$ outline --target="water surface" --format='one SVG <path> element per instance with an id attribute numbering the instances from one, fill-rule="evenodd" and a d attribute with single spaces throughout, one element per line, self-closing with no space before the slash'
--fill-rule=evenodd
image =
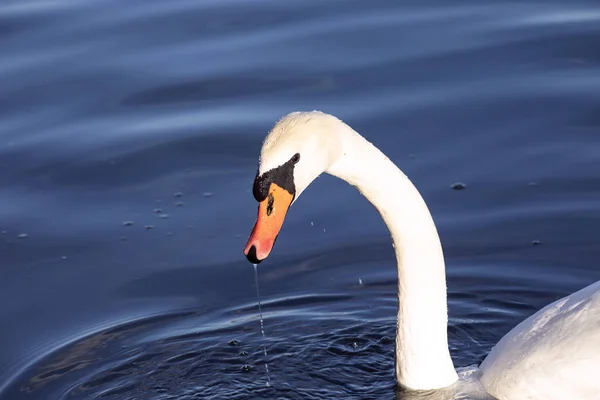
<path id="1" fill-rule="evenodd" d="M 7 399 L 349 399 L 394 398 L 393 345 L 396 307 L 395 262 L 388 232 L 374 209 L 353 189 L 329 176 L 318 179 L 292 207 L 272 257 L 258 268 L 267 340 L 261 337 L 252 268 L 241 251 L 257 212 L 250 190 L 262 140 L 275 121 L 289 111 L 318 109 L 337 115 L 378 146 L 408 174 L 426 199 L 439 229 L 447 260 L 451 347 L 456 366 L 478 364 L 503 334 L 547 303 L 600 279 L 597 261 L 600 255 L 600 168 L 600 9 L 596 2 L 520 1 L 475 2 L 409 1 L 205 1 L 110 0 L 8 1 L 0 5 L 0 315 L 0 399 Z M 266 388 L 265 362 L 269 363 L 271 387 Z M 451 190 L 454 182 L 466 183 L 466 190 Z"/>

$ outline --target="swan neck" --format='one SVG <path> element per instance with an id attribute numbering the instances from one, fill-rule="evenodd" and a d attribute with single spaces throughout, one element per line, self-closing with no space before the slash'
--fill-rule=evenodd
<path id="1" fill-rule="evenodd" d="M 447 307 L 445 265 L 441 244 L 433 219 L 421 195 L 408 178 L 378 149 L 342 122 L 340 134 L 343 149 L 339 158 L 326 172 L 338 177 L 356 187 L 378 210 L 391 233 L 397 262 L 399 305 L 397 319 L 396 352 L 396 379 L 401 386 L 416 390 L 438 389 L 453 384 L 458 378 L 450 356 L 447 334 Z"/>

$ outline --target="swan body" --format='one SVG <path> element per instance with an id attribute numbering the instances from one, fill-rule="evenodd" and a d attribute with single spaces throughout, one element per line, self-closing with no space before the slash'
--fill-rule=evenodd
<path id="1" fill-rule="evenodd" d="M 461 399 L 467 387 L 478 388 L 478 394 L 470 393 L 471 398 L 484 399 L 490 395 L 500 400 L 600 400 L 600 281 L 549 305 L 518 325 L 496 345 L 474 374 L 456 373 L 448 348 L 446 282 L 444 258 L 439 237 L 431 215 L 423 199 L 413 184 L 381 151 L 336 117 L 316 111 L 290 113 L 277 122 L 263 144 L 252 194 L 259 203 L 257 220 L 244 251 L 250 262 L 259 263 L 270 254 L 288 209 L 308 185 L 323 172 L 339 177 L 357 188 L 378 210 L 390 231 L 397 259 L 399 304 L 397 321 L 395 374 L 399 386 L 415 391 L 433 391 L 431 399 Z"/>
<path id="2" fill-rule="evenodd" d="M 486 389 L 500 399 L 545 399 L 549 400 L 570 399 L 600 399 L 600 282 L 596 282 L 568 296 L 551 303 L 519 324 L 500 340 L 480 366 L 482 373 L 481 380 Z"/>

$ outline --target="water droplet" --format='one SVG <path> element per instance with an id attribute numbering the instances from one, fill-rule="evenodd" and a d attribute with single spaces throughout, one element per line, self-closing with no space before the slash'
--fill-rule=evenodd
<path id="1" fill-rule="evenodd" d="M 312 221 L 310 222 L 311 226 L 314 226 L 314 222 Z"/>
<path id="2" fill-rule="evenodd" d="M 539 245 L 540 243 L 540 241 L 538 240 L 533 240 L 532 243 L 532 245 Z"/>
<path id="3" fill-rule="evenodd" d="M 62 260 L 66 260 L 67 258 L 67 256 L 62 256 L 61 258 Z"/>
<path id="4" fill-rule="evenodd" d="M 243 366 L 242 367 L 242 372 L 247 373 L 251 371 L 252 367 L 249 365 L 245 365 Z"/>
<path id="5" fill-rule="evenodd" d="M 154 229 L 154 225 L 145 225 L 145 229 L 148 230 Z"/>
<path id="6" fill-rule="evenodd" d="M 162 213 L 162 209 L 158 208 L 155 208 L 153 211 L 158 214 Z"/>
<path id="7" fill-rule="evenodd" d="M 123 226 L 131 226 L 135 223 L 132 221 L 124 221 L 123 224 Z"/>
<path id="8" fill-rule="evenodd" d="M 169 218 L 169 214 L 161 214 L 160 213 L 159 218 L 164 219 L 165 219 Z"/>
<path id="9" fill-rule="evenodd" d="M 453 190 L 462 190 L 466 188 L 466 185 L 464 183 L 458 182 L 454 182 L 456 183 L 453 183 L 451 187 L 452 187 Z"/>
<path id="10" fill-rule="evenodd" d="M 18 235 L 18 238 L 23 239 L 28 237 L 28 234 L 26 233 L 22 233 Z"/>
<path id="11" fill-rule="evenodd" d="M 210 192 L 207 192 L 203 193 L 203 196 L 206 198 L 214 196 L 212 195 L 214 194 Z"/>
<path id="12" fill-rule="evenodd" d="M 360 278 L 358 279 L 359 285 L 363 285 L 363 281 L 362 278 Z"/>
<path id="13" fill-rule="evenodd" d="M 327 229 L 323 228 L 323 232 L 326 232 L 326 230 Z"/>
<path id="14" fill-rule="evenodd" d="M 182 202 L 176 202 L 175 205 L 177 207 L 181 207 L 185 204 Z"/>
<path id="15" fill-rule="evenodd" d="M 253 264 L 254 268 L 255 281 L 257 298 L 257 303 L 259 311 L 260 322 L 261 332 L 264 340 L 266 336 L 265 335 L 264 324 L 263 319 L 262 308 L 260 300 L 260 293 L 258 275 L 257 264 Z M 269 371 L 268 364 L 265 360 L 265 369 L 267 380 L 266 384 L 268 388 L 270 385 L 270 376 Z M 263 352 L 266 359 L 267 353 L 266 345 L 263 344 Z"/>
<path id="16" fill-rule="evenodd" d="M 183 196 L 183 193 L 181 192 L 175 192 L 173 195 L 174 197 L 179 198 Z"/>

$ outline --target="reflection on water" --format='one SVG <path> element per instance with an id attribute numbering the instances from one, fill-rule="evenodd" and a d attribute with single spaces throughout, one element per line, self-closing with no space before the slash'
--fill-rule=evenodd
<path id="1" fill-rule="evenodd" d="M 393 2 L 389 0 L 320 2 L 173 1 L 62 0 L 58 1 L 4 1 L 0 7 L 0 170 L 0 344 L 0 399 L 37 399 L 340 398 L 394 398 L 393 347 L 396 301 L 394 258 L 386 228 L 374 209 L 354 190 L 329 176 L 318 179 L 291 210 L 272 257 L 261 268 L 261 297 L 265 306 L 266 342 L 261 338 L 252 269 L 242 255 L 242 245 L 254 221 L 256 206 L 250 191 L 262 139 L 275 120 L 292 110 L 320 109 L 340 117 L 378 146 L 411 177 L 425 198 L 438 225 L 447 260 L 450 313 L 450 346 L 457 367 L 479 364 L 494 343 L 520 321 L 553 300 L 600 279 L 597 266 L 600 216 L 598 201 L 600 66 L 600 15 L 596 3 L 542 1 L 477 3 Z M 272 387 L 265 387 L 264 361 L 268 361 Z M 454 182 L 465 183 L 465 190 L 451 190 Z"/>

